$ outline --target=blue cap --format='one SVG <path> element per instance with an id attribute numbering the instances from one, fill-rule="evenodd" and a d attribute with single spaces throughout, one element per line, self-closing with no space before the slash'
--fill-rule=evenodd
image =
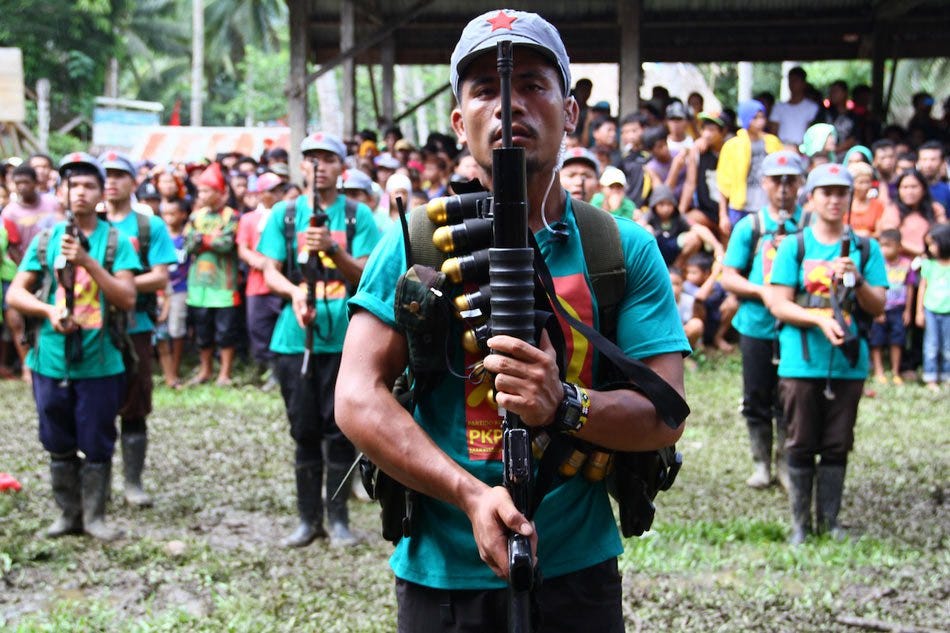
<path id="1" fill-rule="evenodd" d="M 739 123 L 742 128 L 748 128 L 753 118 L 760 112 L 765 112 L 765 106 L 760 101 L 753 99 L 739 102 L 737 110 L 737 116 Z"/>
<path id="2" fill-rule="evenodd" d="M 843 186 L 851 189 L 853 182 L 852 176 L 844 166 L 836 163 L 826 163 L 815 167 L 809 174 L 806 183 L 806 190 L 809 194 L 815 189 L 820 187 Z"/>
<path id="3" fill-rule="evenodd" d="M 342 141 L 337 137 L 333 135 L 318 131 L 306 137 L 302 142 L 300 148 L 301 153 L 305 154 L 314 151 L 326 151 L 337 155 L 341 160 L 345 160 L 346 156 L 346 148 Z"/>
<path id="4" fill-rule="evenodd" d="M 571 84 L 571 77 L 568 56 L 559 33 L 555 27 L 535 13 L 506 9 L 488 11 L 470 21 L 463 31 L 451 57 L 450 83 L 457 100 L 460 93 L 461 76 L 468 65 L 479 55 L 495 48 L 498 42 L 509 40 L 513 45 L 529 47 L 550 59 L 557 66 L 563 81 L 563 94 L 568 95 Z"/>
<path id="5" fill-rule="evenodd" d="M 104 170 L 113 170 L 122 171 L 128 174 L 134 179 L 137 175 L 135 167 L 129 158 L 122 154 L 114 151 L 107 151 L 99 156 L 99 161 Z"/>
<path id="6" fill-rule="evenodd" d="M 85 152 L 75 152 L 65 155 L 60 162 L 58 170 L 62 178 L 67 178 L 67 172 L 78 168 L 87 171 L 94 171 L 99 177 L 101 182 L 105 182 L 106 175 L 105 170 L 96 158 Z"/>
<path id="7" fill-rule="evenodd" d="M 763 176 L 802 176 L 805 172 L 804 166 L 800 157 L 797 153 L 787 150 L 781 150 L 767 155 L 763 160 L 761 168 L 761 172 Z"/>
<path id="8" fill-rule="evenodd" d="M 350 169 L 346 172 L 342 187 L 344 189 L 362 190 L 368 193 L 372 191 L 372 179 L 362 171 L 357 169 Z"/>

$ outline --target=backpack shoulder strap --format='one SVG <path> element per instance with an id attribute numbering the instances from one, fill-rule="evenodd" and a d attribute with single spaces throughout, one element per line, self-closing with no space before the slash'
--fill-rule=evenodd
<path id="1" fill-rule="evenodd" d="M 37 244 L 37 257 L 45 275 L 48 270 L 48 248 L 51 237 L 51 229 L 46 228 L 40 233 Z"/>
<path id="2" fill-rule="evenodd" d="M 859 268 L 863 278 L 865 273 L 870 255 L 871 246 L 870 239 L 859 235 L 855 235 L 855 239 L 861 259 Z"/>
<path id="3" fill-rule="evenodd" d="M 297 264 L 296 255 L 296 211 L 297 203 L 295 199 L 294 204 L 286 203 L 283 221 L 283 231 L 285 243 L 285 250 L 286 266 L 285 275 L 294 269 Z"/>
<path id="4" fill-rule="evenodd" d="M 107 237 L 105 255 L 103 263 L 103 266 L 109 274 L 113 274 L 113 267 L 115 260 L 119 237 L 119 232 L 115 227 L 110 225 Z"/>
<path id="5" fill-rule="evenodd" d="M 747 278 L 751 272 L 757 252 L 760 240 L 762 236 L 764 225 L 762 216 L 763 212 L 760 210 L 752 215 L 752 231 L 749 255 L 745 268 L 742 272 L 743 276 Z"/>
<path id="6" fill-rule="evenodd" d="M 132 213 L 136 215 L 139 250 L 139 258 L 144 270 L 150 269 L 149 256 L 151 234 L 150 217 L 133 210 Z"/>
<path id="7" fill-rule="evenodd" d="M 347 197 L 345 200 L 345 214 L 346 248 L 348 253 L 352 256 L 352 246 L 356 233 L 357 226 L 356 219 L 358 207 L 356 202 Z"/>
<path id="8" fill-rule="evenodd" d="M 592 288 L 602 314 L 614 311 L 622 298 L 626 287 L 626 268 L 619 230 L 615 218 L 609 213 L 578 200 L 571 201 L 580 233 L 584 255 Z"/>
<path id="9" fill-rule="evenodd" d="M 410 244 L 413 263 L 422 265 L 439 271 L 447 256 L 436 248 L 432 241 L 432 236 L 437 227 L 428 216 L 425 206 L 415 207 L 408 215 L 409 233 Z"/>

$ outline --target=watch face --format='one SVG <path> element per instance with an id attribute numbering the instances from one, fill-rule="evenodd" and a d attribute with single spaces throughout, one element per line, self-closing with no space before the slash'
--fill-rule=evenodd
<path id="1" fill-rule="evenodd" d="M 562 422 L 568 428 L 575 431 L 579 425 L 580 411 L 573 407 L 567 407 Z"/>

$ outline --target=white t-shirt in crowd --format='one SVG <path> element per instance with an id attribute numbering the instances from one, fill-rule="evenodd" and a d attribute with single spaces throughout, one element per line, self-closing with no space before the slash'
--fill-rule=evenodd
<path id="1" fill-rule="evenodd" d="M 801 143 L 805 132 L 818 113 L 819 106 L 812 101 L 805 99 L 796 104 L 785 102 L 778 103 L 773 106 L 770 120 L 779 124 L 778 135 L 783 143 L 797 145 Z"/>

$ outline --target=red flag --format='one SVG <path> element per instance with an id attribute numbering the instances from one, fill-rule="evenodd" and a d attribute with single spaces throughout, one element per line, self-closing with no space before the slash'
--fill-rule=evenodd
<path id="1" fill-rule="evenodd" d="M 181 106 L 181 98 L 176 99 L 169 121 L 169 126 L 181 126 L 180 112 Z"/>

